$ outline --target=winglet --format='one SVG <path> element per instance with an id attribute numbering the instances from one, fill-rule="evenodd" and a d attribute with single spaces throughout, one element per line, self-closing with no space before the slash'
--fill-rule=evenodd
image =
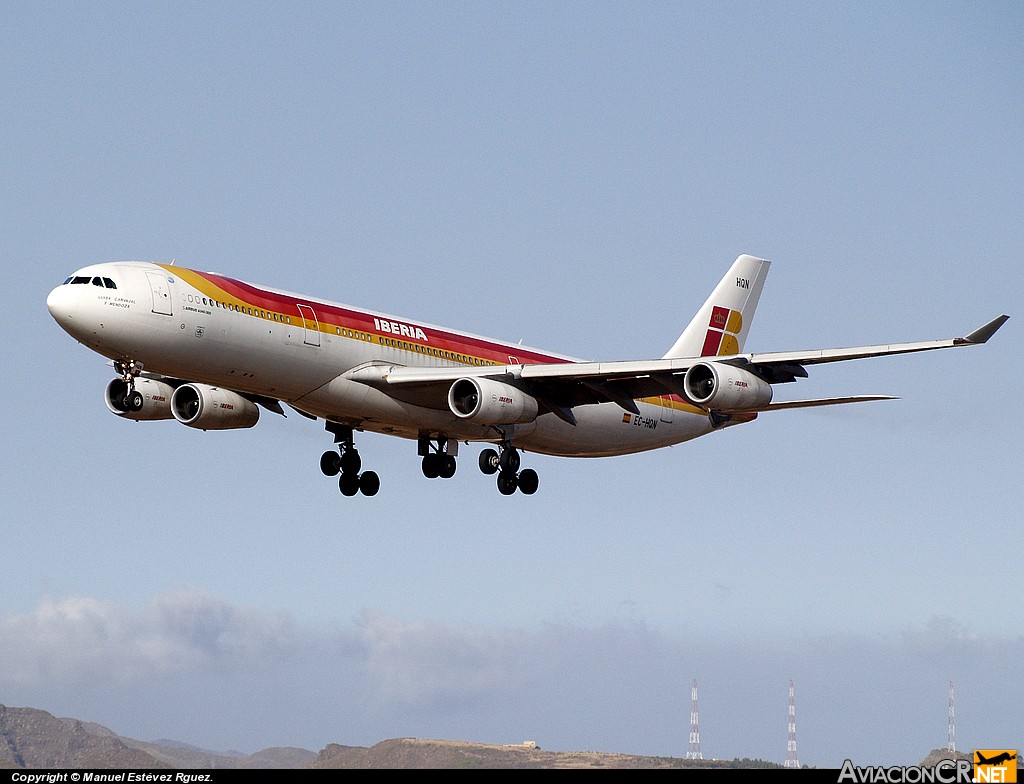
<path id="1" fill-rule="evenodd" d="M 1008 319 L 1009 315 L 1001 315 L 963 338 L 957 339 L 953 342 L 957 345 L 970 344 L 985 344 L 991 337 Z"/>

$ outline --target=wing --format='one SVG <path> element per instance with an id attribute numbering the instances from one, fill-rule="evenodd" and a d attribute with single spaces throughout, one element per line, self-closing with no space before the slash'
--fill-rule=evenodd
<path id="1" fill-rule="evenodd" d="M 984 344 L 1008 319 L 1008 315 L 1001 315 L 964 337 L 954 339 L 834 349 L 744 355 L 751 364 L 762 366 L 783 366 L 791 363 L 801 366 L 896 354 L 910 353 L 945 348 Z"/>
<path id="2" fill-rule="evenodd" d="M 373 362 L 346 373 L 347 378 L 381 388 L 399 399 L 441 410 L 448 407 L 448 390 L 455 381 L 465 378 L 488 378 L 513 385 L 536 398 L 542 410 L 551 412 L 571 423 L 576 423 L 571 411 L 575 406 L 612 402 L 633 413 L 638 413 L 635 400 L 671 394 L 693 401 L 684 383 L 686 372 L 697 363 L 721 365 L 740 369 L 769 384 L 785 383 L 808 375 L 805 366 L 873 357 L 984 344 L 1009 317 L 1002 315 L 962 338 L 819 350 L 634 361 L 593 362 L 570 362 L 480 367 L 415 367 Z M 833 398 L 768 402 L 749 408 L 758 411 L 894 399 L 883 395 L 862 395 Z"/>

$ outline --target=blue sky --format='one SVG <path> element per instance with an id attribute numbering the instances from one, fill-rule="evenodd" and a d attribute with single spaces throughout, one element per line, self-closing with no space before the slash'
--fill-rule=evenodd
<path id="1" fill-rule="evenodd" d="M 1022 437 L 1019 303 L 1022 299 L 1024 11 L 1013 3 L 94 4 L 7 3 L 0 11 L 0 145 L 7 338 L 0 564 L 0 701 L 101 723 L 134 738 L 168 737 L 215 749 L 371 744 L 390 737 L 415 736 L 673 756 L 686 754 L 691 678 L 699 680 L 704 755 L 785 759 L 788 680 L 796 681 L 798 748 L 805 764 L 912 763 L 946 742 L 948 681 L 956 683 L 958 747 L 1024 746 L 1024 585 L 1020 565 Z M 957 337 L 1004 312 L 1014 317 L 986 347 L 819 367 L 777 398 L 872 393 L 900 395 L 896 402 L 762 415 L 757 422 L 653 454 L 591 461 L 525 456 L 542 478 L 538 495 L 504 497 L 476 470 L 473 446 L 450 482 L 423 479 L 413 443 L 364 433 L 356 443 L 383 483 L 378 497 L 345 499 L 318 471 L 318 455 L 332 444 L 321 423 L 268 416 L 251 432 L 199 433 L 170 422 L 133 424 L 108 415 L 101 394 L 113 371 L 57 328 L 44 308 L 46 293 L 77 267 L 101 260 L 142 259 L 180 264 L 596 360 L 660 357 L 740 252 L 774 261 L 746 347 L 757 352 Z"/>

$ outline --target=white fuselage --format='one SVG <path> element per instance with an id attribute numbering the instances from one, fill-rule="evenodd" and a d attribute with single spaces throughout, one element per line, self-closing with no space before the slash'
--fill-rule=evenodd
<path id="1" fill-rule="evenodd" d="M 509 441 L 518 448 L 547 454 L 584 457 L 626 454 L 667 446 L 706 434 L 713 429 L 706 413 L 671 394 L 635 401 L 639 415 L 609 402 L 574 407 L 575 426 L 548 412 L 533 421 L 500 429 L 458 418 L 445 401 L 410 390 L 389 390 L 357 380 L 359 368 L 383 366 L 408 367 L 464 367 L 478 375 L 482 366 L 513 379 L 522 364 L 574 362 L 572 358 L 520 346 L 187 269 L 143 262 L 115 262 L 84 267 L 50 293 L 46 304 L 60 326 L 85 346 L 112 360 L 141 362 L 145 372 L 279 400 L 306 414 L 365 430 L 410 438 L 443 436 L 460 441 Z"/>

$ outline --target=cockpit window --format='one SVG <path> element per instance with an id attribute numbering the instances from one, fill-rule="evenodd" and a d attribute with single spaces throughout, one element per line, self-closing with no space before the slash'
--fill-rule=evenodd
<path id="1" fill-rule="evenodd" d="M 117 289 L 117 285 L 111 278 L 107 277 L 69 276 L 62 285 L 67 285 L 69 284 L 76 285 L 92 284 L 92 285 L 109 289 Z"/>

